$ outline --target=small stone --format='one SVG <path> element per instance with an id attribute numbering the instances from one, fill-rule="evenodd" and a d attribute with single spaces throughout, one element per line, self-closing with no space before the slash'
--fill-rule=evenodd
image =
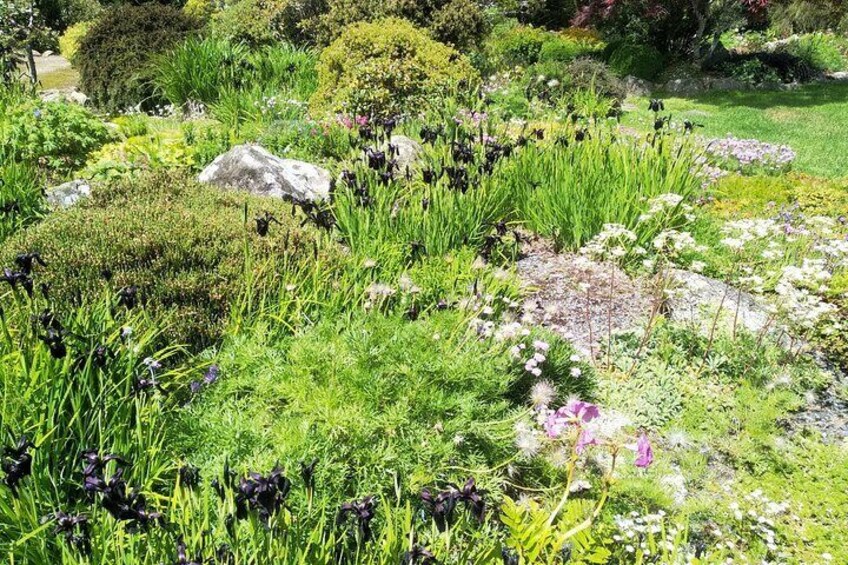
<path id="1" fill-rule="evenodd" d="M 89 181 L 82 179 L 78 179 L 47 189 L 46 194 L 46 198 L 49 205 L 53 210 L 65 209 L 74 205 L 80 200 L 91 195 L 91 187 Z"/>

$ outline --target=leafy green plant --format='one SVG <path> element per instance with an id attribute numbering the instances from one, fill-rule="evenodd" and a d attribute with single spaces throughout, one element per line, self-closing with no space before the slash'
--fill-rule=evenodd
<path id="1" fill-rule="evenodd" d="M 392 116 L 421 110 L 463 82 L 465 89 L 472 88 L 480 81 L 466 58 L 450 48 L 427 37 L 426 33 L 404 20 L 390 18 L 370 23 L 362 23 L 351 26 L 332 44 L 322 52 L 318 67 L 319 88 L 310 101 L 310 108 L 317 113 L 340 112 L 350 115 Z"/>
<path id="2" fill-rule="evenodd" d="M 812 68 L 819 71 L 832 72 L 845 70 L 848 66 L 848 59 L 845 54 L 846 40 L 832 34 L 820 33 L 813 33 L 800 36 L 782 46 L 783 50 L 799 58 Z"/>
<path id="3" fill-rule="evenodd" d="M 85 161 L 88 155 L 108 140 L 110 136 L 108 129 L 89 111 L 77 105 L 61 102 L 45 102 L 34 99 L 29 99 L 9 109 L 5 118 L 7 136 L 3 142 L 3 148 L 12 158 L 45 168 L 61 175 L 80 167 Z"/>
<path id="4" fill-rule="evenodd" d="M 632 75 L 645 80 L 654 80 L 666 67 L 665 57 L 659 50 L 649 45 L 637 45 L 624 43 L 612 46 L 608 62 L 611 69 L 620 76 Z"/>
<path id="5" fill-rule="evenodd" d="M 0 148 L 0 194 L 0 242 L 29 225 L 39 220 L 46 211 L 46 205 L 41 184 L 41 179 L 36 169 L 33 165 L 17 162 L 11 157 L 6 158 Z"/>
<path id="6" fill-rule="evenodd" d="M 79 47 L 80 42 L 91 27 L 94 22 L 88 21 L 82 21 L 69 26 L 59 38 L 58 43 L 60 52 L 64 58 L 73 63 Z"/>

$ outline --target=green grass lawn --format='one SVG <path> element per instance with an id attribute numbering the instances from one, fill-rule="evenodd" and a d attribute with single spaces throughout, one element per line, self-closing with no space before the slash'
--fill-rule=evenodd
<path id="1" fill-rule="evenodd" d="M 797 154 L 794 170 L 814 175 L 831 178 L 848 176 L 848 136 L 844 130 L 848 115 L 848 84 L 823 84 L 807 86 L 793 91 L 766 91 L 714 92 L 691 98 L 664 98 L 666 110 L 677 121 L 688 119 L 704 126 L 698 133 L 711 137 L 721 137 L 731 134 L 737 137 L 758 139 L 764 141 L 789 145 Z M 640 111 L 628 113 L 623 121 L 628 125 L 641 128 L 648 127 L 652 117 L 646 110 L 647 100 L 635 99 Z"/>

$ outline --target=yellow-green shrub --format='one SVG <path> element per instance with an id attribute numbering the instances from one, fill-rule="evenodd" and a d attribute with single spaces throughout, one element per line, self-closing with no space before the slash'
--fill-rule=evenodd
<path id="1" fill-rule="evenodd" d="M 63 57 L 72 63 L 77 52 L 81 40 L 92 26 L 93 22 L 85 21 L 70 25 L 59 38 L 58 43 L 60 52 Z"/>
<path id="2" fill-rule="evenodd" d="M 422 110 L 442 95 L 459 86 L 465 89 L 474 88 L 479 82 L 479 76 L 466 58 L 450 47 L 431 39 L 426 33 L 404 19 L 389 18 L 369 23 L 364 22 L 348 27 L 340 37 L 322 52 L 318 66 L 319 87 L 309 103 L 315 113 L 339 112 L 368 115 L 389 116 Z"/>

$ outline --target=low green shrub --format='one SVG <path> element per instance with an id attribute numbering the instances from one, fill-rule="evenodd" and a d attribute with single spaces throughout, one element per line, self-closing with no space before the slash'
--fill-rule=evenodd
<path id="1" fill-rule="evenodd" d="M 85 35 L 94 23 L 90 21 L 83 21 L 68 27 L 58 40 L 59 50 L 62 56 L 73 64 L 79 47 L 80 42 Z"/>
<path id="2" fill-rule="evenodd" d="M 620 76 L 632 75 L 645 80 L 655 80 L 665 68 L 666 64 L 665 57 L 660 51 L 651 45 L 637 44 L 638 45 L 624 43 L 613 46 L 609 55 L 608 64 L 613 71 Z"/>
<path id="3" fill-rule="evenodd" d="M 104 293 L 112 296 L 122 287 L 137 286 L 140 301 L 162 326 L 167 326 L 166 336 L 172 343 L 209 344 L 218 337 L 247 277 L 256 293 L 273 284 L 276 276 L 273 269 L 264 269 L 264 262 L 285 258 L 292 265 L 307 257 L 313 261 L 313 235 L 288 221 L 289 207 L 281 202 L 250 197 L 241 193 L 202 186 L 177 173 L 164 172 L 123 181 L 114 185 L 96 187 L 91 198 L 69 210 L 52 215 L 49 219 L 8 240 L 2 250 L 3 264 L 10 264 L 17 252 L 38 251 L 48 264 L 38 278 L 49 285 L 51 298 L 58 307 L 91 302 Z M 285 225 L 273 226 L 268 238 L 260 238 L 254 229 L 252 217 L 266 210 L 272 212 Z M 108 282 L 102 278 L 103 270 L 111 272 Z"/>
<path id="4" fill-rule="evenodd" d="M 356 316 L 353 321 L 328 321 L 282 342 L 237 339 L 226 345 L 219 356 L 222 379 L 178 414 L 177 440 L 190 461 L 200 466 L 206 474 L 215 473 L 228 457 L 231 465 L 268 469 L 278 461 L 289 467 L 314 458 L 319 459 L 322 497 L 338 497 L 344 493 L 397 491 L 416 498 L 422 488 L 440 480 L 463 481 L 463 470 L 491 467 L 513 456 L 514 446 L 499 439 L 512 433 L 511 417 L 529 401 L 526 395 L 511 401 L 512 388 L 525 372 L 509 353 L 509 343 L 471 337 L 466 315 L 458 311 L 438 312 L 414 322 L 378 314 Z M 545 377 L 561 385 L 561 400 L 590 386 L 591 375 L 575 380 L 564 367 L 560 374 L 546 366 Z M 560 340 L 552 344 L 563 348 L 562 355 L 567 361 L 574 350 Z"/>
<path id="5" fill-rule="evenodd" d="M 466 58 L 447 46 L 429 38 L 426 33 L 407 21 L 393 18 L 374 22 L 356 24 L 346 29 L 337 40 L 322 52 L 318 66 L 318 90 L 310 100 L 310 107 L 315 113 L 342 112 L 349 115 L 357 114 L 381 116 L 401 115 L 412 111 L 420 112 L 461 85 L 465 91 L 472 90 L 479 82 L 479 77 Z"/>
<path id="6" fill-rule="evenodd" d="M 197 30 L 199 22 L 175 8 L 154 3 L 149 3 L 138 6 L 125 5 L 109 9 L 92 26 L 80 42 L 75 58 L 80 74 L 80 87 L 95 105 L 113 111 L 134 107 L 140 103 L 146 108 L 155 106 L 158 102 L 151 81 L 153 75 L 150 64 L 152 56 L 175 45 Z"/>
<path id="7" fill-rule="evenodd" d="M 494 28 L 485 45 L 485 49 L 489 65 L 494 69 L 506 69 L 517 66 L 526 67 L 538 62 L 543 46 L 550 38 L 551 34 L 540 28 L 506 23 Z"/>
<path id="8" fill-rule="evenodd" d="M 89 111 L 77 105 L 63 102 L 45 102 L 31 98 L 20 104 L 11 108 L 5 118 L 7 122 L 5 139 L 0 142 L 0 147 L 13 158 L 45 168 L 61 175 L 78 168 L 84 164 L 88 155 L 107 141 L 110 135 L 106 126 Z"/>

